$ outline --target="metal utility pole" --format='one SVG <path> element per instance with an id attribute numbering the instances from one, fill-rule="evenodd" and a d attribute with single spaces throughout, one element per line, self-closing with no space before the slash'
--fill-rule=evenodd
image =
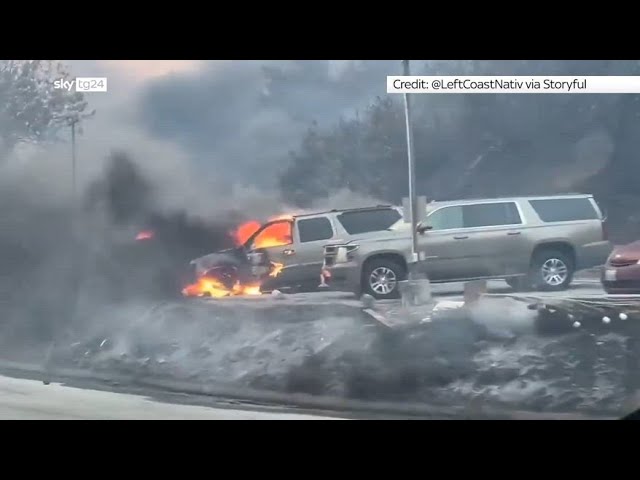
<path id="1" fill-rule="evenodd" d="M 411 114 L 410 98 L 408 93 L 404 94 L 406 128 L 408 159 L 409 195 L 409 206 L 412 240 L 412 264 L 409 269 L 410 278 L 413 270 L 412 266 L 418 262 L 417 233 L 417 201 L 415 181 L 415 163 Z M 409 60 L 403 60 L 403 76 L 410 76 Z"/>
<path id="2" fill-rule="evenodd" d="M 78 203 L 76 193 L 77 188 L 76 173 L 76 123 L 78 123 L 78 118 L 69 120 L 69 125 L 71 128 L 71 189 L 72 193 L 71 204 L 71 216 L 72 242 L 69 247 L 70 248 L 69 259 L 67 265 L 70 270 L 68 274 L 72 297 L 67 301 L 69 310 L 63 315 L 55 315 L 52 319 L 54 323 L 50 344 L 45 353 L 43 369 L 43 376 L 42 380 L 45 385 L 49 385 L 54 370 L 53 357 L 57 346 L 60 342 L 60 338 L 63 334 L 66 328 L 64 323 L 69 314 L 75 320 L 80 287 L 79 266 L 80 251 L 76 242 L 77 238 L 78 222 Z"/>
<path id="3" fill-rule="evenodd" d="M 77 186 L 76 177 L 76 132 L 75 128 L 78 121 L 79 120 L 75 119 L 71 121 L 71 137 L 72 159 L 72 199 L 73 207 L 75 210 L 76 202 L 76 184 Z"/>

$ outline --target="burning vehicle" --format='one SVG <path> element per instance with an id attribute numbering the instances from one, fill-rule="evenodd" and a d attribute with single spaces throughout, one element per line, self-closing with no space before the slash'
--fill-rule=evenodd
<path id="1" fill-rule="evenodd" d="M 368 233 L 386 230 L 403 217 L 399 206 L 381 205 L 370 207 L 293 215 L 286 215 L 274 218 L 263 224 L 256 222 L 248 222 L 240 226 L 235 233 L 237 247 L 220 251 L 190 261 L 191 283 L 182 290 L 183 295 L 189 297 L 222 297 L 236 295 L 257 295 L 278 289 L 292 292 L 313 291 L 326 286 L 323 269 L 324 256 L 323 249 L 325 245 L 339 241 L 348 241 Z"/>
<path id="2" fill-rule="evenodd" d="M 234 245 L 228 233 L 231 229 L 231 223 L 211 226 L 203 224 L 179 215 L 171 216 L 154 216 L 140 226 L 133 226 L 125 228 L 112 240 L 101 272 L 111 278 L 110 291 L 124 290 L 123 295 L 133 295 L 150 294 L 155 297 L 164 298 L 181 296 L 181 290 L 191 279 L 189 269 L 185 267 L 193 256 L 202 255 L 214 245 L 222 247 Z"/>

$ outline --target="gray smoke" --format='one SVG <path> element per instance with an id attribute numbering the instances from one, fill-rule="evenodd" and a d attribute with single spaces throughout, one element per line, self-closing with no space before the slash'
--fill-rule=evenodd
<path id="1" fill-rule="evenodd" d="M 239 220 L 230 210 L 225 216 L 219 213 L 205 220 L 182 210 L 167 210 L 156 201 L 163 193 L 141 173 L 134 161 L 123 152 L 111 156 L 101 176 L 80 191 L 75 205 L 61 197 L 54 201 L 46 201 L 52 197 L 30 186 L 26 174 L 22 183 L 10 183 L 5 176 L 0 183 L 0 197 L 3 207 L 0 217 L 0 262 L 3 266 L 0 281 L 0 309 L 2 337 L 6 342 L 17 337 L 26 343 L 51 339 L 62 329 L 69 328 L 96 306 L 128 301 L 135 297 L 154 298 L 178 294 L 180 287 L 180 273 L 190 259 L 217 249 L 232 246 L 233 242 L 230 232 Z M 154 239 L 144 242 L 135 242 L 135 235 L 145 228 L 155 232 Z"/>
<path id="2" fill-rule="evenodd" d="M 253 188 L 272 190 L 280 175 L 290 164 L 289 151 L 299 149 L 301 138 L 314 121 L 324 130 L 339 129 L 339 120 L 363 116 L 377 96 L 385 97 L 386 76 L 401 73 L 400 61 L 355 61 L 240 61 L 206 64 L 204 68 L 187 74 L 168 76 L 155 82 L 144 90 L 137 108 L 139 122 L 152 136 L 176 142 L 192 157 L 200 178 L 215 184 L 220 190 L 231 191 L 238 182 Z M 619 125 L 634 97 L 615 95 L 487 95 L 415 95 L 416 154 L 420 190 L 432 198 L 556 192 L 580 187 L 619 156 L 626 157 L 633 147 L 620 134 Z M 413 60 L 412 74 L 449 75 L 626 75 L 638 72 L 638 61 L 427 61 Z M 406 194 L 404 163 L 394 162 L 389 171 L 380 174 L 389 183 L 387 198 L 396 199 Z M 395 135 L 404 128 L 400 123 L 396 131 L 388 133 L 396 142 L 404 139 Z M 338 149 L 355 148 L 338 138 Z M 354 158 L 352 167 L 356 170 L 358 160 Z M 402 142 L 393 149 L 403 148 Z"/>
<path id="3" fill-rule="evenodd" d="M 205 176 L 264 187 L 273 187 L 277 174 L 287 166 L 288 159 L 287 152 L 297 147 L 302 135 L 313 121 L 328 127 L 342 116 L 348 118 L 358 114 L 358 110 L 363 110 L 376 95 L 384 95 L 386 90 L 386 75 L 400 73 L 400 63 L 396 61 L 300 61 L 236 61 L 220 64 L 216 63 L 192 73 L 158 80 L 146 90 L 140 103 L 140 122 L 155 136 L 176 141 L 196 157 L 197 167 Z"/>

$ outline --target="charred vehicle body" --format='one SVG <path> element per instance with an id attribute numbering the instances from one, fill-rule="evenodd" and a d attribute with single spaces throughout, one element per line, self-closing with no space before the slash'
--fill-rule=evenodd
<path id="1" fill-rule="evenodd" d="M 191 284 L 182 291 L 185 296 L 223 296 L 236 293 L 261 293 L 279 289 L 285 291 L 312 291 L 324 285 L 322 274 L 324 246 L 331 243 L 352 241 L 362 235 L 386 230 L 402 218 L 401 208 L 389 205 L 340 210 L 281 217 L 264 224 L 239 246 L 200 257 L 190 262 L 191 274 Z"/>

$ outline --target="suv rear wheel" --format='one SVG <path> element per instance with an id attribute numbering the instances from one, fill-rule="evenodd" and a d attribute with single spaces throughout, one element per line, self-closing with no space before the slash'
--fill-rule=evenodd
<path id="1" fill-rule="evenodd" d="M 392 259 L 381 258 L 375 259 L 367 263 L 363 271 L 362 280 L 362 288 L 363 292 L 372 296 L 377 299 L 395 299 L 400 297 L 399 288 L 399 282 L 406 279 L 406 269 L 398 262 Z"/>
<path id="2" fill-rule="evenodd" d="M 531 278 L 533 285 L 540 289 L 550 291 L 557 291 L 566 290 L 569 286 L 573 278 L 575 268 L 573 260 L 570 256 L 563 252 L 558 250 L 549 249 L 535 253 L 532 264 Z"/>

